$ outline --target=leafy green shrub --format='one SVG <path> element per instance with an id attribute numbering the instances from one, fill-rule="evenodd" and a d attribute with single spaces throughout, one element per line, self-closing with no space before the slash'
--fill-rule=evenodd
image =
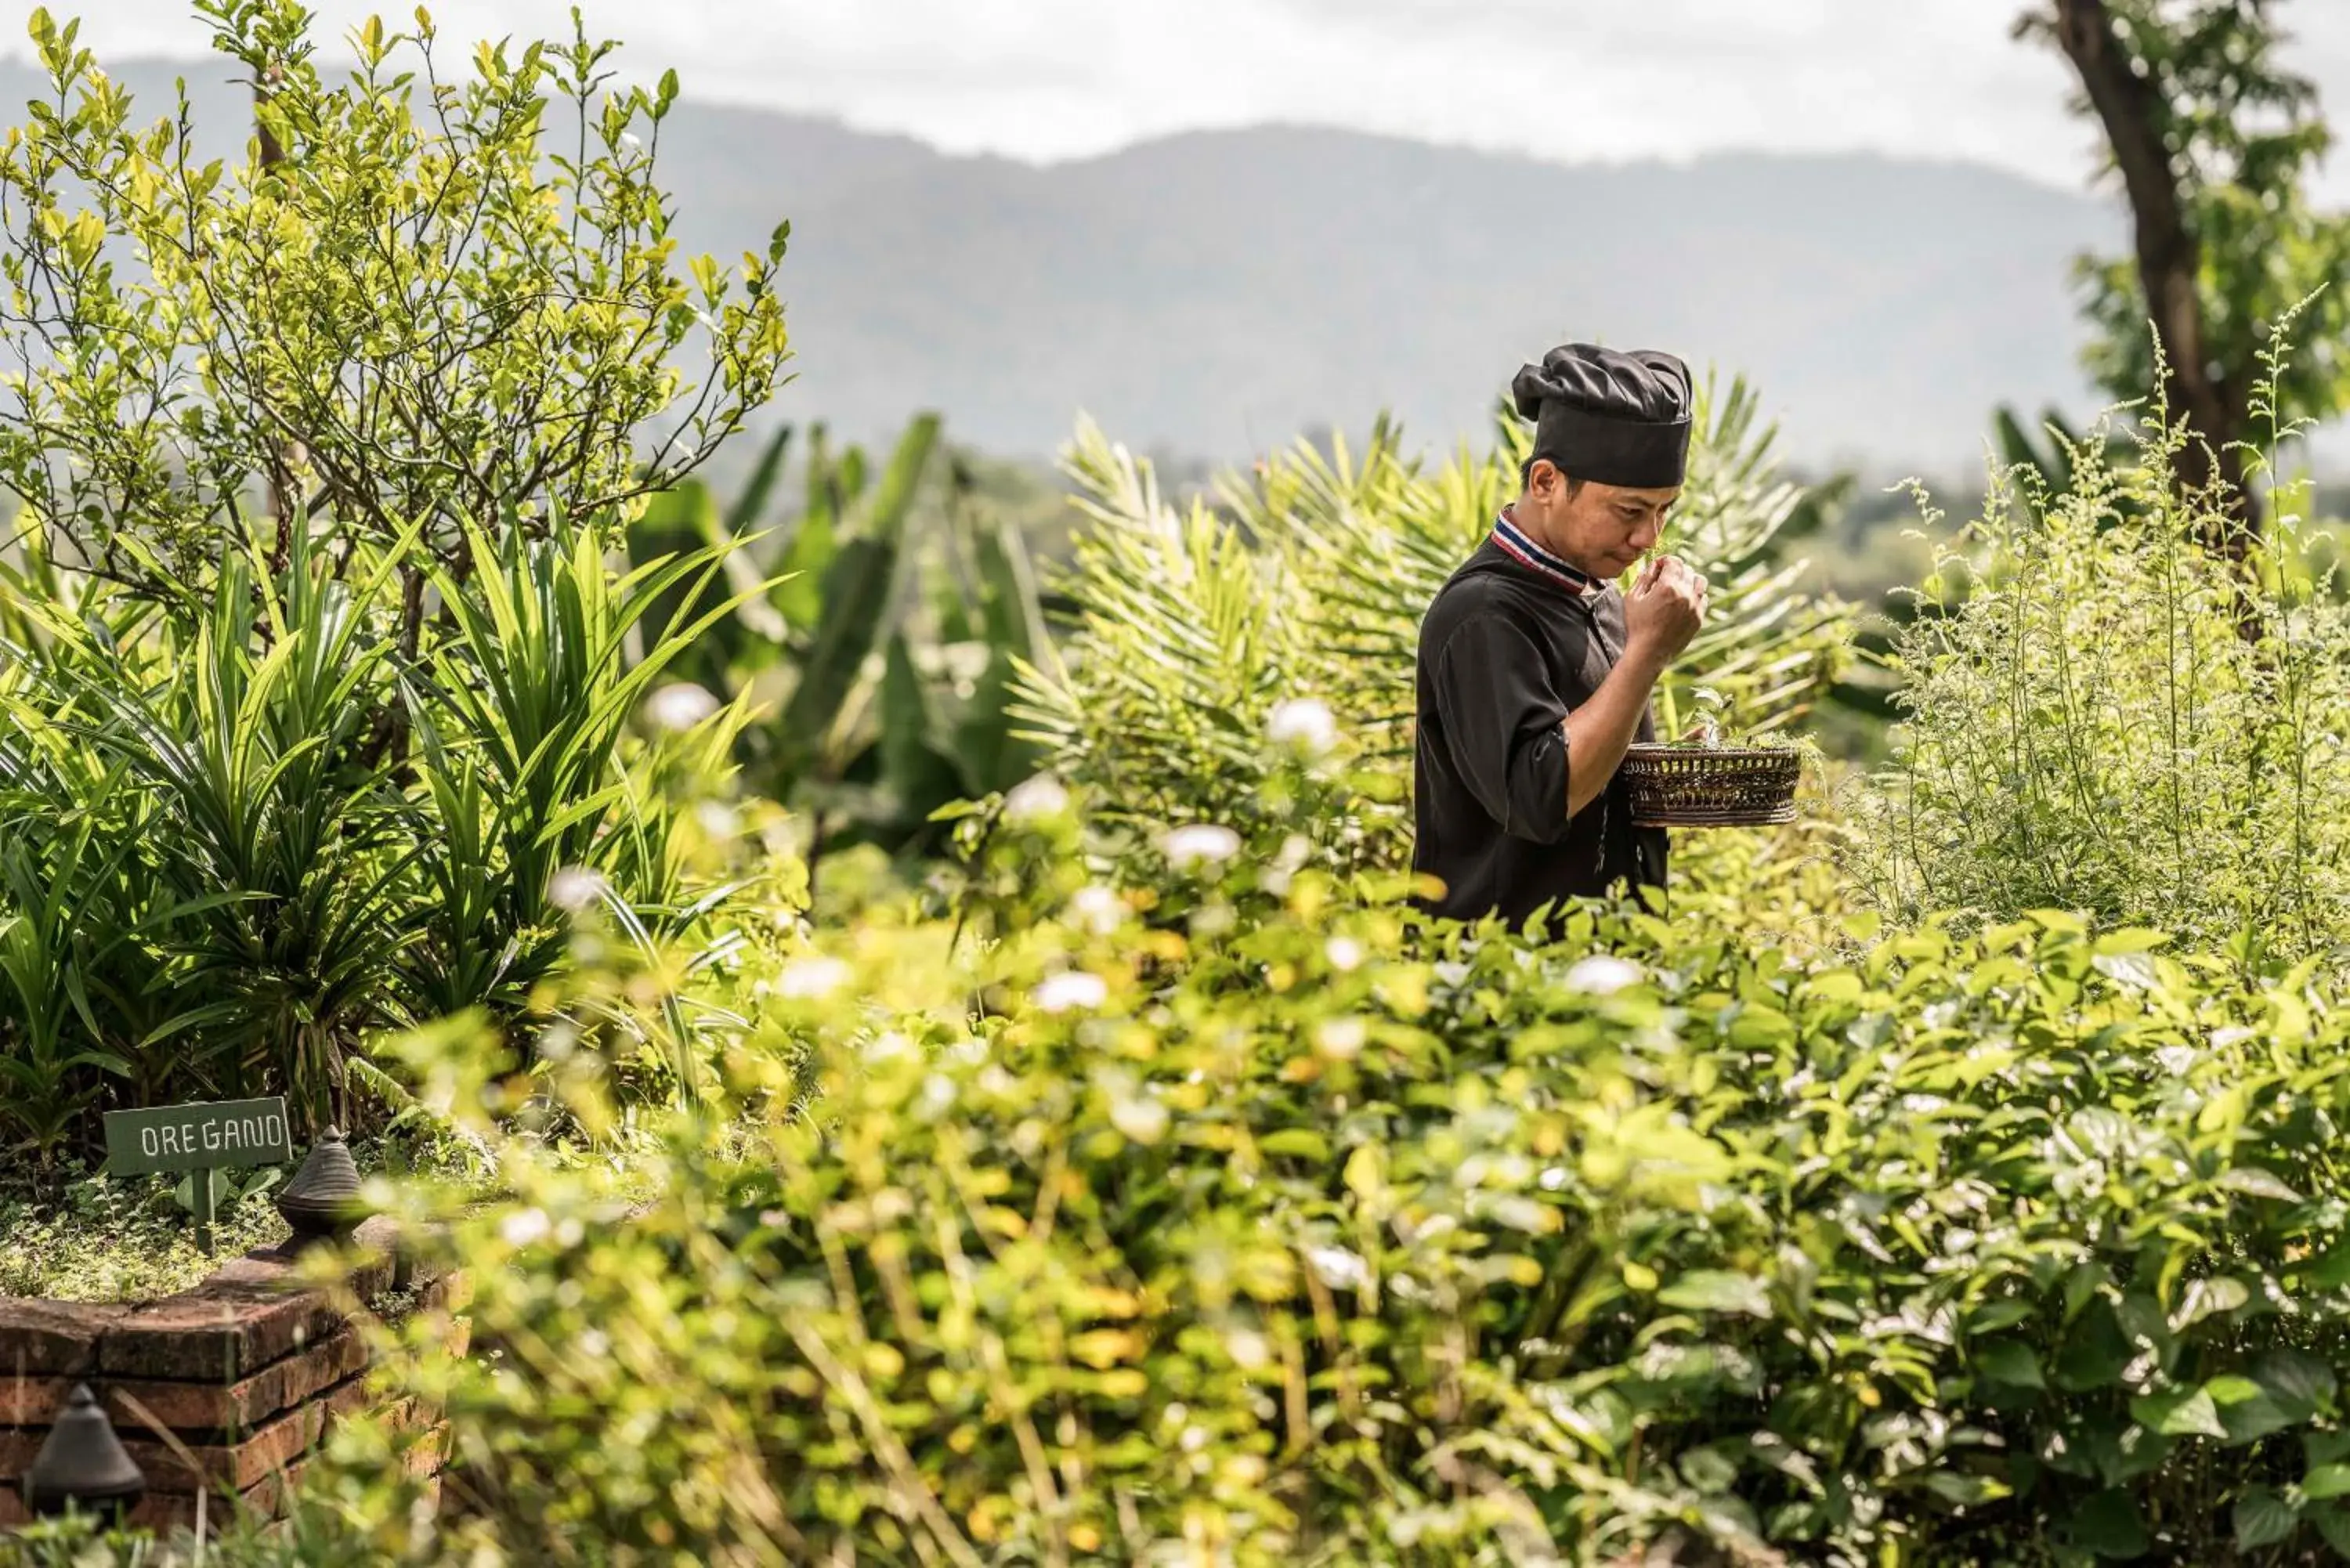
<path id="1" fill-rule="evenodd" d="M 415 1523 L 393 1434 L 354 1424 L 311 1477 L 311 1526 L 345 1531 L 341 1551 L 420 1563 L 553 1552 L 556 1561 L 860 1561 L 1613 1562 L 1653 1541 L 1701 1538 L 1752 1561 L 1956 1564 L 2127 1559 L 2286 1563 L 2348 1539 L 2350 1239 L 2334 1149 L 2350 1102 L 2350 1013 L 2308 967 L 2259 971 L 2054 912 L 1975 930 L 1846 931 L 1830 946 L 1697 911 L 1576 910 L 1550 944 L 1408 919 L 1390 879 L 1359 880 L 1198 838 L 1170 866 L 1123 881 L 1087 861 L 1083 797 L 1035 804 L 988 841 L 1005 879 L 1000 940 L 974 946 L 933 922 L 874 920 L 743 954 L 729 982 L 743 1018 L 707 1115 L 661 1117 L 650 1199 L 622 1198 L 609 1170 L 504 1143 L 514 1200 L 457 1224 L 449 1243 L 476 1272 L 476 1360 L 451 1355 L 434 1324 L 410 1330 L 390 1386 L 444 1404 L 461 1464 L 429 1531 Z M 489 1137 L 514 1101 L 459 1041 L 404 1046 L 439 1106 Z M 587 1126 L 614 1115 L 592 1058 L 545 1084 Z"/>
<path id="2" fill-rule="evenodd" d="M 835 449 L 820 422 L 807 432 L 804 500 L 777 540 L 764 527 L 794 431 L 785 425 L 762 449 L 743 488 L 723 511 L 699 479 L 657 494 L 629 530 L 630 554 L 641 562 L 723 542 L 732 587 L 751 595 L 702 635 L 677 665 L 678 677 L 716 693 L 747 693 L 760 711 L 742 730 L 736 751 L 745 788 L 786 804 L 806 816 L 809 876 L 832 853 L 867 844 L 909 858 L 936 855 L 947 833 L 933 816 L 943 806 L 1012 787 L 1034 770 L 1034 745 L 1014 737 L 1006 704 L 1015 659 L 1052 660 L 1031 559 L 1019 530 L 977 503 L 963 458 L 941 448 L 940 419 L 929 413 L 911 420 L 884 461 L 869 463 L 860 446 Z M 725 585 L 709 584 L 694 600 L 675 594 L 646 619 L 648 636 L 718 601 Z"/>
<path id="3" fill-rule="evenodd" d="M 254 126 L 234 129 L 234 161 L 206 158 L 185 99 L 141 125 L 130 95 L 78 41 L 78 26 L 36 7 L 27 28 L 46 86 L 0 149 L 0 277 L 14 293 L 9 326 L 28 366 L 5 389 L 11 417 L 0 428 L 0 482 L 20 497 L 37 554 L 165 601 L 208 602 L 213 570 L 243 549 L 234 520 L 266 506 L 277 562 L 297 516 L 385 546 L 414 531 L 422 556 L 463 575 L 468 527 L 619 518 L 624 505 L 689 473 L 775 390 L 787 356 L 783 306 L 773 286 L 788 229 L 735 271 L 676 249 L 658 175 L 660 129 L 677 94 L 673 73 L 652 88 L 613 87 L 615 45 L 586 36 L 484 43 L 454 79 L 428 12 L 405 34 L 373 21 L 351 34 L 352 69 L 321 69 L 312 13 L 288 0 L 196 0 L 213 47 L 259 89 Z M 422 558 L 405 562 L 403 620 L 421 622 Z M 642 464 L 637 439 L 666 419 L 653 464 Z"/>
<path id="4" fill-rule="evenodd" d="M 247 157 L 234 167 L 199 159 L 187 113 L 140 131 L 126 95 L 45 11 L 29 28 L 52 91 L 0 148 L 0 269 L 26 362 L 0 434 L 0 478 L 24 503 L 0 570 L 0 1137 L 46 1168 L 97 1141 L 96 1112 L 114 1104 L 285 1092 L 302 1131 L 399 1093 L 363 1060 L 369 1034 L 476 1008 L 516 1016 L 567 949 L 566 902 L 616 898 L 640 939 L 707 924 L 713 888 L 680 879 L 677 808 L 657 782 L 685 753 L 706 772 L 744 715 L 643 701 L 670 661 L 727 607 L 716 545 L 609 575 L 603 559 L 650 493 L 678 482 L 775 389 L 787 350 L 773 281 L 785 234 L 739 272 L 673 254 L 651 147 L 676 87 L 607 91 L 608 47 L 587 39 L 482 49 L 463 84 L 442 79 L 429 16 L 410 36 L 359 29 L 358 68 L 329 81 L 314 61 L 308 13 L 278 0 L 200 5 L 218 47 L 265 86 Z M 688 1019 L 646 1038 L 649 1086 L 691 1091 Z M 699 607 L 645 639 L 637 624 L 681 593 Z M 710 356 L 698 388 L 673 363 L 690 343 Z M 638 438 L 666 420 L 654 462 L 640 462 Z"/>
<path id="5" fill-rule="evenodd" d="M 2350 927 L 2350 819 L 2340 809 L 2350 778 L 2340 738 L 2350 719 L 2350 625 L 2324 558 L 2304 550 L 2290 493 L 2248 578 L 2202 545 L 2225 521 L 2218 502 L 2182 502 L 2172 486 L 2170 456 L 2180 438 L 2156 413 L 2134 464 L 2114 465 L 2101 439 L 2074 450 L 2065 489 L 2051 490 L 2028 469 L 2022 483 L 1995 485 L 1982 516 L 1940 551 L 1923 613 L 1901 629 L 1894 660 L 1906 680 L 1890 766 L 1854 806 L 1848 862 L 1879 904 L 1906 920 L 1935 909 L 2000 919 L 2042 906 L 2083 909 L 2106 921 L 2159 925 L 2203 944 L 2338 953 Z"/>
<path id="6" fill-rule="evenodd" d="M 18 664 L 17 690 L 0 698 L 13 737 L 0 761 L 0 1068 L 17 1087 L 0 1113 L 44 1160 L 96 1134 L 91 1111 L 111 1103 L 285 1093 L 301 1120 L 352 1122 L 354 1059 L 369 1033 L 480 1007 L 511 1016 L 566 954 L 563 877 L 611 889 L 655 924 L 689 924 L 703 911 L 655 849 L 676 806 L 629 787 L 628 774 L 669 752 L 723 742 L 740 711 L 712 714 L 684 737 L 626 734 L 647 691 L 694 628 L 687 626 L 629 667 L 623 639 L 665 584 L 714 571 L 710 551 L 613 583 L 588 531 L 563 526 L 546 542 L 477 535 L 469 575 L 436 574 L 448 619 L 402 655 L 392 552 L 356 551 L 363 571 L 343 580 L 298 533 L 283 569 L 267 578 L 232 560 L 213 609 L 191 626 L 101 585 L 68 617 L 33 600 L 43 640 L 0 649 Z M 414 727 L 416 754 L 404 769 L 369 746 L 373 719 L 398 705 Z"/>

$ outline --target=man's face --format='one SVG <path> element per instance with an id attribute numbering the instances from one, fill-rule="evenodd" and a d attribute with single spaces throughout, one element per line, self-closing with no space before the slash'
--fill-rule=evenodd
<path id="1" fill-rule="evenodd" d="M 1600 577 L 1614 578 L 1631 566 L 1656 545 L 1669 514 L 1681 488 L 1636 489 L 1586 482 L 1571 489 L 1566 477 L 1546 460 L 1537 460 L 1527 479 L 1527 496 L 1546 524 L 1545 532 L 1553 547 L 1567 559 Z"/>

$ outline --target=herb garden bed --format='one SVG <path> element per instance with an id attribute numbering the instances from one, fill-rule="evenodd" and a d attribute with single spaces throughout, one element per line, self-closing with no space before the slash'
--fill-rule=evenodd
<path id="1" fill-rule="evenodd" d="M 122 1305 L 0 1296 L 0 1528 L 25 1521 L 20 1483 L 76 1384 L 88 1384 L 148 1483 L 132 1521 L 157 1527 L 193 1521 L 198 1492 L 213 1493 L 213 1518 L 233 1499 L 270 1518 L 278 1515 L 282 1491 L 338 1417 L 370 1405 L 369 1341 L 324 1289 L 299 1283 L 291 1253 L 267 1247 L 232 1260 L 192 1289 L 151 1302 Z M 389 1221 L 374 1220 L 358 1237 L 371 1255 L 346 1278 L 350 1294 L 390 1319 L 425 1311 L 450 1314 L 449 1334 L 463 1342 L 468 1281 L 391 1245 Z M 436 1414 L 401 1400 L 393 1421 L 411 1428 L 438 1425 Z M 437 1471 L 440 1446 L 429 1442 L 418 1449 Z"/>

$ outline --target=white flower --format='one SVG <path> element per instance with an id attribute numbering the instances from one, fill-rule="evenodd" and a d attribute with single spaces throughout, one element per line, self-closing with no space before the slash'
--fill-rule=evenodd
<path id="1" fill-rule="evenodd" d="M 1231 828 L 1214 824 L 1191 824 L 1170 832 L 1162 841 L 1162 848 L 1170 865 L 1180 867 L 1198 862 L 1221 863 L 1238 854 L 1241 847 L 1240 836 Z"/>
<path id="2" fill-rule="evenodd" d="M 798 999 L 815 999 L 826 996 L 849 981 L 853 972 L 850 965 L 843 960 L 827 955 L 809 955 L 795 959 L 785 966 L 778 975 L 775 989 L 783 996 Z"/>
<path id="3" fill-rule="evenodd" d="M 646 701 L 643 712 L 654 726 L 675 732 L 688 731 L 720 711 L 719 700 L 702 686 L 690 682 L 671 682 L 659 687 Z"/>
<path id="4" fill-rule="evenodd" d="M 1274 743 L 1315 757 L 1326 754 L 1338 743 L 1337 722 L 1328 706 L 1318 699 L 1289 699 L 1274 707 L 1269 717 L 1267 732 Z"/>
<path id="5" fill-rule="evenodd" d="M 1564 983 L 1570 988 L 1602 995 L 1609 994 L 1641 980 L 1641 970 L 1627 961 L 1611 955 L 1598 954 L 1585 958 L 1571 967 L 1564 978 Z"/>
<path id="6" fill-rule="evenodd" d="M 1110 1108 L 1110 1121 L 1118 1131 L 1131 1140 L 1146 1145 L 1154 1144 L 1163 1135 L 1170 1118 L 1166 1106 L 1156 1099 L 1143 1096 L 1131 1097 L 1121 1096 L 1114 1100 Z"/>
<path id="7" fill-rule="evenodd" d="M 1306 1259 L 1317 1276 L 1326 1286 L 1333 1290 L 1359 1289 L 1369 1282 L 1369 1272 L 1363 1259 L 1347 1249 L 1325 1246 L 1306 1250 Z"/>
<path id="8" fill-rule="evenodd" d="M 528 1246 L 545 1238 L 552 1229 L 549 1218 L 542 1209 L 533 1208 L 510 1213 L 501 1222 L 500 1231 L 503 1240 L 509 1245 L 517 1249 Z"/>
<path id="9" fill-rule="evenodd" d="M 1066 971 L 1050 975 L 1035 987 L 1033 995 L 1034 1003 L 1045 1012 L 1056 1013 L 1077 1010 L 1093 1010 L 1102 1005 L 1107 995 L 1107 983 L 1101 976 L 1085 971 Z"/>
<path id="10" fill-rule="evenodd" d="M 1067 809 L 1069 797 L 1066 790 L 1049 775 L 1036 774 L 1015 786 L 1005 795 L 1003 810 L 1007 821 L 1024 824 L 1046 820 L 1060 815 Z"/>
<path id="11" fill-rule="evenodd" d="M 864 1054 L 868 1060 L 878 1063 L 890 1061 L 911 1054 L 915 1049 L 913 1041 L 903 1033 L 896 1030 L 889 1030 L 876 1036 L 865 1048 Z"/>
<path id="12" fill-rule="evenodd" d="M 605 885 L 602 877 L 595 871 L 579 867 L 569 867 L 557 870 L 549 879 L 546 895 L 549 902 L 558 909 L 573 914 L 583 912 L 599 898 Z"/>
<path id="13" fill-rule="evenodd" d="M 1364 1021 L 1360 1017 L 1349 1016 L 1326 1020 L 1317 1027 L 1315 1044 L 1319 1053 L 1333 1059 L 1347 1060 L 1358 1054 L 1367 1038 L 1367 1030 Z"/>
<path id="14" fill-rule="evenodd" d="M 1329 939 L 1326 944 L 1326 958 L 1333 968 L 1342 972 L 1349 972 L 1359 967 L 1365 956 L 1359 942 L 1349 937 L 1336 936 Z"/>
<path id="15" fill-rule="evenodd" d="M 1108 935 L 1118 929 L 1126 912 L 1123 903 L 1110 888 L 1096 884 L 1082 888 L 1071 898 L 1069 909 L 1073 921 L 1097 935 Z"/>

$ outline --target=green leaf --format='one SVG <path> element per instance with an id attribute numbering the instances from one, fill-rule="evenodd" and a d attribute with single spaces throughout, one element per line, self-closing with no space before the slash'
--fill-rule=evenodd
<path id="1" fill-rule="evenodd" d="M 2314 1526 L 2336 1556 L 2350 1560 L 2350 1512 L 2338 1508 L 2306 1511 L 2303 1517 Z"/>
<path id="2" fill-rule="evenodd" d="M 926 812 L 939 798 L 951 794 L 956 778 L 951 767 L 945 771 L 945 790 L 936 789 L 930 742 L 932 721 L 921 677 L 915 668 L 906 637 L 899 631 L 889 639 L 880 691 L 880 756 L 883 780 L 899 794 L 907 807 Z"/>
<path id="3" fill-rule="evenodd" d="M 2258 1359 L 2251 1371 L 2252 1379 L 2296 1422 L 2307 1419 L 2321 1409 L 2332 1407 L 2338 1386 L 2334 1374 L 2325 1362 L 2307 1353 L 2290 1349 L 2272 1351 Z"/>
<path id="4" fill-rule="evenodd" d="M 2302 1201 L 2300 1194 L 2271 1172 L 2256 1167 L 2244 1166 L 2231 1168 L 2216 1179 L 2216 1186 L 2252 1196 L 2289 1202 Z"/>
<path id="5" fill-rule="evenodd" d="M 1035 568 L 1023 537 L 1008 520 L 998 518 L 993 527 L 979 535 L 978 551 L 980 570 L 986 590 L 984 610 L 989 639 L 994 646 L 1032 660 L 1050 649 L 1050 637 L 1041 605 Z"/>
<path id="6" fill-rule="evenodd" d="M 968 791 L 982 794 L 1009 787 L 1038 770 L 1042 761 L 1038 747 L 1018 735 L 1012 711 L 1016 678 L 1016 655 L 1000 647 L 993 652 L 954 730 L 954 747 Z"/>
<path id="7" fill-rule="evenodd" d="M 2264 1393 L 2260 1385 L 2242 1376 L 2234 1374 L 2222 1374 L 2207 1380 L 2204 1386 L 2219 1406 L 2230 1406 L 2264 1397 Z"/>
<path id="8" fill-rule="evenodd" d="M 1983 1345 L 1975 1353 L 1974 1363 L 1978 1374 L 1991 1382 L 2021 1387 L 2045 1388 L 2045 1380 L 2038 1357 L 2029 1345 L 2020 1340 L 2010 1339 L 1991 1342 Z"/>
<path id="9" fill-rule="evenodd" d="M 2149 1546 L 2149 1539 L 2131 1497 L 2121 1490 L 2109 1490 L 2093 1496 L 2073 1511 L 2064 1529 L 2071 1542 L 2104 1558 L 2128 1559 L 2141 1555 Z"/>
<path id="10" fill-rule="evenodd" d="M 836 516 L 829 506 L 813 508 L 802 514 L 791 536 L 779 568 L 779 575 L 788 575 L 770 591 L 769 602 L 789 628 L 806 634 L 819 625 L 824 607 L 824 579 L 837 553 Z"/>
<path id="11" fill-rule="evenodd" d="M 778 722 L 785 745 L 802 754 L 816 754 L 830 735 L 868 657 L 874 652 L 883 628 L 898 554 L 896 541 L 859 536 L 841 547 L 823 578 L 821 618 L 812 644 L 800 667 L 799 680 Z"/>
<path id="12" fill-rule="evenodd" d="M 2309 1284 L 2322 1290 L 2337 1289 L 2350 1284 L 2350 1241 L 2337 1245 L 2320 1255 L 2299 1265 L 2301 1278 Z"/>
<path id="13" fill-rule="evenodd" d="M 2073 1392 L 2085 1392 L 2114 1385 L 2137 1352 L 2121 1333 L 2109 1303 L 2100 1300 L 2092 1303 L 2073 1324 L 2054 1367 L 2054 1380 L 2058 1386 Z"/>
<path id="14" fill-rule="evenodd" d="M 2291 1534 L 2298 1522 L 2298 1512 L 2274 1491 L 2264 1486 L 2253 1486 L 2240 1496 L 2233 1508 L 2232 1519 L 2235 1540 L 2240 1550 L 2250 1550 L 2280 1542 Z"/>
<path id="15" fill-rule="evenodd" d="M 2006 1483 L 1994 1478 L 1942 1468 L 1930 1473 L 1925 1479 L 1926 1489 L 1939 1498 L 1959 1508 L 1971 1507 L 2011 1495 L 2012 1489 Z"/>
<path id="16" fill-rule="evenodd" d="M 1991 1303 L 1978 1312 L 1971 1320 L 1971 1331 L 1978 1335 L 1988 1335 L 2034 1317 L 2033 1308 L 2026 1303 L 2010 1300 Z"/>
<path id="17" fill-rule="evenodd" d="M 1266 1135 L 1257 1140 L 1260 1148 L 1269 1155 L 1302 1157 L 1321 1163 L 1327 1163 L 1332 1158 L 1330 1145 L 1323 1133 L 1310 1128 L 1292 1127 L 1278 1130 Z"/>
<path id="18" fill-rule="evenodd" d="M 2131 952 L 2117 954 L 2097 954 L 2090 961 L 2095 970 L 2118 984 L 2131 990 L 2150 991 L 2157 987 L 2159 977 L 2153 959 L 2146 953 Z"/>
<path id="19" fill-rule="evenodd" d="M 762 450 L 750 475 L 724 513 L 723 528 L 727 536 L 740 538 L 756 532 L 760 518 L 764 517 L 785 458 L 794 428 L 787 424 L 781 427 Z"/>
<path id="20" fill-rule="evenodd" d="M 2311 1500 L 2325 1500 L 2350 1494 L 2350 1465 L 2333 1463 L 2319 1466 L 2307 1472 L 2303 1480 L 2302 1487 L 2304 1495 Z"/>
<path id="21" fill-rule="evenodd" d="M 2189 1282 L 2178 1306 L 2169 1316 L 2168 1326 L 2175 1334 L 2215 1314 L 2231 1313 L 2250 1301 L 2250 1290 L 2241 1282 L 2228 1275 L 2193 1280 Z"/>
<path id="22" fill-rule="evenodd" d="M 1658 1300 L 1665 1305 L 1697 1311 L 1742 1314 L 1765 1319 L 1773 1314 L 1764 1282 L 1752 1276 L 1730 1271 L 1695 1271 L 1683 1275 L 1658 1293 Z"/>
<path id="23" fill-rule="evenodd" d="M 2218 1403 L 2228 1444 L 2238 1447 L 2296 1425 L 2302 1417 L 2292 1413 L 2263 1389 L 2250 1397 L 2233 1402 Z"/>
<path id="24" fill-rule="evenodd" d="M 2130 1403 L 2131 1415 L 2148 1428 L 2166 1436 L 2202 1435 L 2222 1439 L 2228 1435 L 2210 1392 L 2199 1387 L 2134 1398 Z"/>

